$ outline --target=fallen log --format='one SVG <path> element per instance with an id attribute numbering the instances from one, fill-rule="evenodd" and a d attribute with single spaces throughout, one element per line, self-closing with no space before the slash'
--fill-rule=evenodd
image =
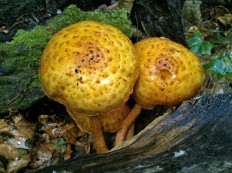
<path id="1" fill-rule="evenodd" d="M 126 144 L 121 149 L 113 151 L 103 155 L 90 155 L 80 158 L 75 158 L 67 161 L 59 165 L 52 166 L 36 171 L 38 173 L 49 173 L 53 171 L 58 172 L 144 172 L 213 172 L 230 172 L 232 169 L 232 150 L 231 146 L 232 140 L 232 94 L 220 94 L 216 95 L 209 94 L 183 102 L 179 108 L 176 111 L 169 115 L 164 115 L 155 120 L 141 132 Z"/>

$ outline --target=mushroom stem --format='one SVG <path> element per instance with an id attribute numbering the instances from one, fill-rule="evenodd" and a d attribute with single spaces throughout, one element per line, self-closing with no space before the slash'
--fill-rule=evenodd
<path id="1" fill-rule="evenodd" d="M 104 138 L 101 124 L 98 119 L 97 116 L 92 116 L 90 119 L 91 132 L 97 153 L 101 153 L 100 154 L 108 152 L 108 148 L 107 148 Z"/>
<path id="2" fill-rule="evenodd" d="M 134 136 L 135 122 L 132 122 L 131 126 L 129 127 L 128 131 L 125 136 L 125 140 L 128 140 Z"/>
<path id="3" fill-rule="evenodd" d="M 130 128 L 130 127 L 135 120 L 137 118 L 141 111 L 141 106 L 137 104 L 135 104 L 131 111 L 128 115 L 124 121 L 122 125 L 118 131 L 116 135 L 115 144 L 116 146 L 122 144 L 122 143 L 125 139 L 128 131 Z"/>

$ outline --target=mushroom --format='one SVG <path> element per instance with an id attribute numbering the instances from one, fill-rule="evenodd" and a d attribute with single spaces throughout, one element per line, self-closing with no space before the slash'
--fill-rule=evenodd
<path id="1" fill-rule="evenodd" d="M 106 152 L 107 150 L 102 133 L 102 129 L 110 130 L 100 123 L 106 121 L 118 122 L 113 129 L 114 132 L 120 125 L 122 116 L 124 120 L 124 115 L 123 111 L 127 112 L 128 109 L 123 106 L 127 101 L 130 95 L 133 91 L 133 87 L 138 76 L 138 62 L 134 47 L 130 39 L 126 36 L 118 29 L 108 24 L 92 21 L 82 21 L 64 28 L 51 38 L 43 52 L 40 63 L 40 70 L 39 75 L 45 94 L 52 99 L 64 105 L 71 116 L 79 127 L 92 134 L 97 152 L 102 153 Z M 82 126 L 82 119 L 88 126 Z M 103 116 L 108 120 L 104 121 Z"/>
<path id="2" fill-rule="evenodd" d="M 142 108 L 149 109 L 153 109 L 157 105 L 174 106 L 179 104 L 183 101 L 190 98 L 194 97 L 198 92 L 202 85 L 204 80 L 204 72 L 200 61 L 197 56 L 185 47 L 166 38 L 160 37 L 162 38 L 149 38 L 142 40 L 138 42 L 134 45 L 138 56 L 139 64 L 139 68 L 140 74 L 138 79 L 134 87 L 133 97 L 136 103 L 124 122 L 121 128 L 118 132 L 116 138 L 116 145 L 120 144 L 124 141 L 124 137 L 127 130 L 130 125 L 136 118 L 140 112 Z"/>

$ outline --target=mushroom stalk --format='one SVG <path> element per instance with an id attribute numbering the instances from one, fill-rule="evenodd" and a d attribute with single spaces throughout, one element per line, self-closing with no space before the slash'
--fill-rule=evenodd
<path id="1" fill-rule="evenodd" d="M 90 119 L 91 134 L 92 136 L 96 151 L 98 152 L 96 153 L 102 154 L 108 152 L 108 149 L 105 142 L 103 133 L 101 124 L 100 123 L 97 117 L 96 116 L 92 116 Z"/>
<path id="2" fill-rule="evenodd" d="M 125 141 L 131 139 L 134 135 L 135 126 L 135 122 L 132 122 L 132 123 L 129 129 L 128 130 L 128 131 L 125 136 Z"/>
<path id="3" fill-rule="evenodd" d="M 132 124 L 138 116 L 140 114 L 141 110 L 141 106 L 137 104 L 136 103 L 124 121 L 121 127 L 118 131 L 116 135 L 115 145 L 117 146 L 118 145 L 122 144 L 125 139 L 127 135 L 128 131 L 130 128 Z"/>

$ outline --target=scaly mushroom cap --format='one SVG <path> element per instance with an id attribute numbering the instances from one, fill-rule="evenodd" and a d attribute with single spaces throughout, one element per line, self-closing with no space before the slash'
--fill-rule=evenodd
<path id="1" fill-rule="evenodd" d="M 102 114 L 97 115 L 98 117 L 98 119 L 102 126 L 103 131 L 112 133 L 117 131 L 121 126 L 123 122 L 129 113 L 130 112 L 130 108 L 126 103 L 109 112 Z M 85 114 L 80 113 L 76 112 L 71 109 L 67 108 L 68 113 L 72 116 L 78 127 L 82 130 L 90 134 L 91 132 L 91 125 L 90 123 L 91 117 Z"/>
<path id="2" fill-rule="evenodd" d="M 133 96 L 137 103 L 143 107 L 149 109 L 153 108 L 156 105 L 165 105 L 169 106 L 176 105 L 183 101 L 192 97 L 197 94 L 203 83 L 204 79 L 204 74 L 202 66 L 197 56 L 189 50 L 183 46 L 168 39 L 164 38 L 149 38 L 138 42 L 134 45 L 138 56 L 139 61 L 139 65 L 140 75 L 135 85 L 134 90 Z"/>
<path id="3" fill-rule="evenodd" d="M 127 101 L 130 94 L 132 93 L 134 84 L 138 76 L 138 62 L 133 45 L 129 38 L 123 34 L 120 30 L 110 25 L 92 21 L 84 21 L 69 26 L 63 29 L 54 35 L 47 45 L 42 56 L 39 76 L 42 83 L 42 86 L 47 96 L 55 100 L 76 112 L 93 115 L 107 112 L 121 105 Z"/>

